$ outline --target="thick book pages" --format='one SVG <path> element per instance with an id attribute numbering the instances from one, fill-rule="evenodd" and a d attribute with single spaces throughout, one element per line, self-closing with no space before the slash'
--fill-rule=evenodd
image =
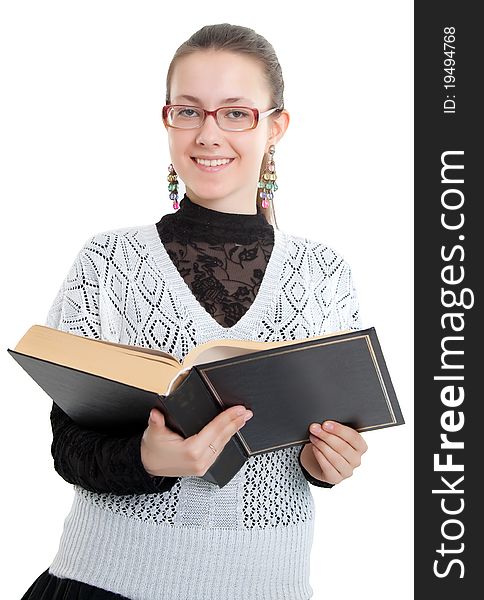
<path id="1" fill-rule="evenodd" d="M 15 346 L 16 352 L 97 375 L 123 383 L 163 394 L 169 394 L 182 382 L 192 365 L 199 363 L 206 363 L 267 349 L 288 346 L 299 341 L 267 342 L 260 342 L 249 340 L 226 339 L 211 341 L 198 345 L 188 352 L 182 362 L 166 352 L 144 347 L 128 345 L 80 336 L 42 325 L 31 326 Z M 321 339 L 335 334 L 327 334 L 309 339 Z"/>
<path id="2" fill-rule="evenodd" d="M 168 354 L 148 349 L 104 342 L 51 329 L 51 338 L 68 337 L 76 348 L 61 359 L 54 351 L 55 344 L 52 340 L 49 351 L 37 341 L 29 346 L 27 334 L 10 354 L 71 418 L 84 426 L 111 432 L 140 431 L 146 427 L 150 409 L 156 406 L 164 413 L 168 427 L 185 437 L 196 434 L 223 409 L 240 404 L 252 410 L 255 416 L 232 437 L 204 478 L 222 487 L 232 478 L 250 456 L 309 442 L 309 423 L 331 419 L 364 431 L 404 424 L 403 418 L 375 330 L 371 329 L 336 333 L 288 342 L 267 343 L 242 340 L 219 340 L 197 347 L 190 363 L 183 365 Z M 106 350 L 103 363 L 100 359 L 100 347 Z M 81 345 L 84 349 L 84 358 L 76 363 L 75 358 L 82 356 Z M 81 362 L 85 370 L 73 367 Z M 221 359 L 226 349 L 229 356 Z"/>

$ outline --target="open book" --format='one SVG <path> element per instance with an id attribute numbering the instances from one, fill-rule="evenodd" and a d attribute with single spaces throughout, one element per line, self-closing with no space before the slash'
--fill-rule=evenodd
<path id="1" fill-rule="evenodd" d="M 164 413 L 167 426 L 186 437 L 196 434 L 222 410 L 240 404 L 252 410 L 254 416 L 228 443 L 204 478 L 221 486 L 228 482 L 250 456 L 309 441 L 308 430 L 310 423 L 331 419 L 344 423 L 360 431 L 398 425 L 404 422 L 374 328 L 358 331 L 348 330 L 297 340 L 278 342 L 262 342 L 226 339 L 207 342 L 192 349 L 181 362 L 167 352 L 89 338 L 34 324 L 9 353 L 72 419 L 83 426 L 118 433 L 146 428 L 150 410 L 155 407 Z"/>
<path id="2" fill-rule="evenodd" d="M 206 342 L 193 348 L 181 362 L 169 353 L 144 347 L 128 345 L 88 338 L 41 325 L 32 325 L 14 348 L 16 352 L 118 381 L 130 385 L 146 389 L 160 394 L 167 395 L 174 391 L 184 379 L 193 365 L 212 362 L 272 348 L 278 348 L 301 342 L 301 340 L 277 342 L 260 342 L 247 340 L 223 339 Z M 305 338 L 318 340 L 336 335 L 335 332 L 321 336 Z M 338 335 L 352 330 L 336 332 Z"/>

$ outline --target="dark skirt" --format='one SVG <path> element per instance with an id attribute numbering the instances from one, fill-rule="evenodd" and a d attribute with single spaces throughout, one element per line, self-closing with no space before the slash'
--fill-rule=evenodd
<path id="1" fill-rule="evenodd" d="M 21 600 L 124 600 L 129 600 L 123 596 L 89 585 L 85 583 L 69 579 L 62 579 L 50 574 L 47 568 L 34 582 L 24 595 Z"/>

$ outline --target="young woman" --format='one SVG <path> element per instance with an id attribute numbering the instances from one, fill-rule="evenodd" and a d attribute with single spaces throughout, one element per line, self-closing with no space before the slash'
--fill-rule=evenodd
<path id="1" fill-rule="evenodd" d="M 349 266 L 340 255 L 320 242 L 284 233 L 277 228 L 273 204 L 277 188 L 274 152 L 290 121 L 284 106 L 282 71 L 271 44 L 249 28 L 222 24 L 203 27 L 178 49 L 168 69 L 166 103 L 163 113 L 172 163 L 168 170 L 169 198 L 175 211 L 162 217 L 158 223 L 101 232 L 88 239 L 79 252 L 52 305 L 46 324 L 78 335 L 165 350 L 181 360 L 192 347 L 212 339 L 233 338 L 269 341 L 300 339 L 342 329 L 361 328 L 358 304 Z M 314 594 L 308 579 L 314 520 L 314 504 L 309 486 L 330 487 L 352 475 L 367 447 L 360 433 L 339 423 L 313 424 L 309 443 L 251 457 L 223 489 L 201 478 L 229 440 L 254 415 L 240 406 L 225 410 L 196 435 L 185 439 L 166 427 L 162 413 L 153 408 L 146 431 L 129 437 L 114 437 L 81 429 L 54 404 L 51 413 L 54 465 L 61 477 L 75 485 L 75 496 L 54 561 L 24 595 L 23 600 L 71 599 L 196 600 L 307 600 Z M 178 204 L 178 177 L 184 182 L 186 193 Z"/>

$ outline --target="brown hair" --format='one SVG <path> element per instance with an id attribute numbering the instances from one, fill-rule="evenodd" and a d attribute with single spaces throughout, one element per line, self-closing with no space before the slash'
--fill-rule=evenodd
<path id="1" fill-rule="evenodd" d="M 176 62 L 180 58 L 201 50 L 223 50 L 252 56 L 262 65 L 265 79 L 271 94 L 271 106 L 277 106 L 278 110 L 271 114 L 268 118 L 277 118 L 278 114 L 284 109 L 284 84 L 281 67 L 273 47 L 262 35 L 256 33 L 253 29 L 227 23 L 203 26 L 177 49 L 170 63 L 166 80 L 166 104 L 171 103 L 170 96 L 171 81 Z M 258 189 L 256 195 L 257 210 L 261 212 L 269 223 L 278 228 L 272 199 L 267 209 L 262 208 Z M 267 165 L 268 153 L 265 153 L 261 164 L 259 181 Z"/>

